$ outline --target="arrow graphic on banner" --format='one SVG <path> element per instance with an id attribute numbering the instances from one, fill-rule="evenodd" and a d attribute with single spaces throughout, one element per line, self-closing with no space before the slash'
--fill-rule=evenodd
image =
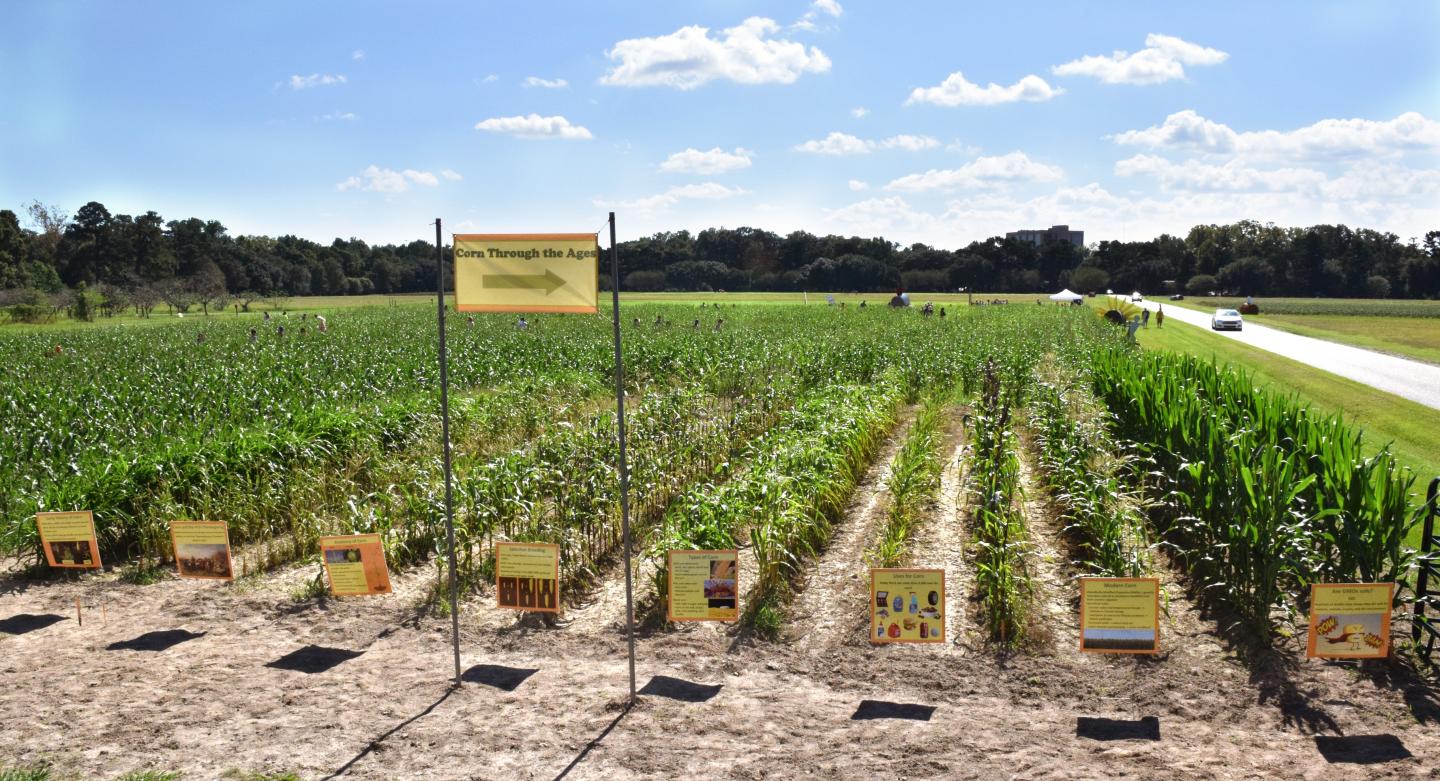
<path id="1" fill-rule="evenodd" d="M 482 284 L 484 288 L 503 289 L 543 289 L 546 295 L 565 285 L 566 279 L 548 269 L 544 274 L 525 275 L 503 274 L 483 274 Z"/>

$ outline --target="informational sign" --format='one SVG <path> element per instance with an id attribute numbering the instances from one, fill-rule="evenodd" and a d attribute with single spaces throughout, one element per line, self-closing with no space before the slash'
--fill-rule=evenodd
<path id="1" fill-rule="evenodd" d="M 49 566 L 59 568 L 76 568 L 99 569 L 102 565 L 91 512 L 87 511 L 72 512 L 42 512 L 36 514 L 36 522 L 43 550 Z"/>
<path id="2" fill-rule="evenodd" d="M 669 600 L 667 615 L 670 621 L 733 621 L 738 619 L 738 550 L 670 550 L 668 554 L 668 588 Z"/>
<path id="3" fill-rule="evenodd" d="M 532 543 L 503 543 L 496 543 L 496 563 L 498 606 L 502 608 L 544 612 L 559 612 L 558 590 L 559 572 L 559 546 L 554 544 Z"/>
<path id="4" fill-rule="evenodd" d="M 1080 651 L 1085 652 L 1125 654 L 1156 654 L 1159 650 L 1159 580 L 1155 578 L 1080 578 Z"/>
<path id="5" fill-rule="evenodd" d="M 1311 613 L 1306 656 L 1320 658 L 1382 658 L 1389 656 L 1390 620 L 1395 584 L 1391 583 L 1362 584 L 1358 583 L 1312 584 Z"/>
<path id="6" fill-rule="evenodd" d="M 593 313 L 597 312 L 599 248 L 596 234 L 454 234 L 455 296 L 457 311 L 500 312 L 550 312 Z"/>
<path id="7" fill-rule="evenodd" d="M 871 609 L 870 639 L 872 643 L 943 643 L 945 636 L 945 606 L 944 569 L 871 568 Z"/>
<path id="8" fill-rule="evenodd" d="M 201 521 L 172 521 L 171 526 L 172 541 L 178 576 L 185 578 L 234 580 L 227 524 L 223 522 Z"/>
<path id="9" fill-rule="evenodd" d="M 330 582 L 331 592 L 334 596 L 356 596 L 386 594 L 392 590 L 380 534 L 362 534 L 342 536 L 321 537 L 319 541 L 325 568 Z"/>

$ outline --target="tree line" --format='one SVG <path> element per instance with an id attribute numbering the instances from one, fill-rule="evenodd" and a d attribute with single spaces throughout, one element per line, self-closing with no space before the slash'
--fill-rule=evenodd
<path id="1" fill-rule="evenodd" d="M 1227 225 L 1196 225 L 1183 238 L 1166 234 L 1146 241 L 1102 241 L 1084 247 L 1061 241 L 1040 245 L 997 236 L 950 251 L 918 243 L 904 246 L 880 237 L 821 236 L 798 230 L 785 235 L 747 227 L 659 233 L 619 244 L 623 289 L 635 291 L 934 291 L 1037 292 L 1069 287 L 1079 292 L 1137 289 L 1149 293 L 1222 291 L 1241 295 L 1440 298 L 1440 230 L 1406 242 L 1392 233 L 1334 225 L 1288 228 L 1246 220 Z M 0 210 L 0 306 L 36 311 L 80 308 L 85 316 L 131 307 L 144 314 L 161 302 L 178 311 L 233 304 L 245 308 L 259 298 L 433 291 L 435 248 L 423 239 L 393 246 L 338 238 L 327 245 L 294 236 L 232 236 L 220 221 L 195 218 L 166 221 L 153 210 L 138 216 L 114 213 L 98 202 L 87 203 L 73 214 L 34 201 L 21 211 Z"/>

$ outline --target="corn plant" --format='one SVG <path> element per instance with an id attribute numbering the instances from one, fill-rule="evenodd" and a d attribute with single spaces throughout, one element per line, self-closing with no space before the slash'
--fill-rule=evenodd
<path id="1" fill-rule="evenodd" d="M 976 588 L 981 600 L 990 637 L 1004 645 L 1021 642 L 1032 590 L 1026 562 L 1027 532 L 1024 514 L 1019 505 L 1020 461 L 1012 425 L 1012 400 L 1016 394 L 1004 390 L 997 365 L 990 361 L 984 374 L 978 411 L 970 419 L 972 459 L 968 482 L 974 539 Z"/>
<path id="2" fill-rule="evenodd" d="M 906 559 L 906 546 L 939 488 L 944 462 L 940 449 L 943 443 L 942 427 L 949 394 L 937 393 L 926 398 L 907 434 L 904 442 L 892 462 L 886 488 L 889 494 L 885 521 L 880 537 L 867 556 L 875 567 L 897 567 Z"/>

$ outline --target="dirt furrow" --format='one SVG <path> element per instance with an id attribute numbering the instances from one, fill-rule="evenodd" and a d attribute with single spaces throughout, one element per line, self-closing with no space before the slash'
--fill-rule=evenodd
<path id="1" fill-rule="evenodd" d="M 965 611 L 962 606 L 971 588 L 970 568 L 966 560 L 966 535 L 962 515 L 967 502 L 964 489 L 968 462 L 968 441 L 963 425 L 964 409 L 951 410 L 951 423 L 943 445 L 946 460 L 935 504 L 915 534 L 910 561 L 913 566 L 944 568 L 947 607 L 946 630 L 947 646 L 964 653 L 969 647 L 964 638 L 966 627 Z"/>

